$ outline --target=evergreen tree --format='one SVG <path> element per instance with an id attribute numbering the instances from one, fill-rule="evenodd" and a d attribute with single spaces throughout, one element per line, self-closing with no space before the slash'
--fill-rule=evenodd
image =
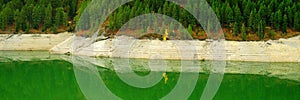
<path id="1" fill-rule="evenodd" d="M 1 12 L 0 13 L 0 27 L 2 31 L 3 29 L 3 32 L 6 28 L 6 24 L 4 23 L 6 23 L 6 19 L 4 14 Z"/>
<path id="2" fill-rule="evenodd" d="M 242 24 L 242 30 L 241 28 L 242 34 L 242 40 L 245 41 L 246 39 L 247 33 L 246 29 L 245 24 Z"/>
<path id="3" fill-rule="evenodd" d="M 255 24 L 256 26 L 255 19 L 256 19 L 255 16 L 256 10 L 252 11 L 251 10 L 250 16 L 248 22 L 248 28 L 249 26 L 251 30 L 254 30 L 256 28 Z"/>
<path id="4" fill-rule="evenodd" d="M 163 9 L 159 8 L 157 13 L 162 14 L 163 14 L 162 11 L 162 10 Z"/>
<path id="5" fill-rule="evenodd" d="M 235 29 L 234 30 L 236 31 L 234 32 L 236 36 L 240 33 L 240 28 L 242 20 L 242 18 L 240 10 L 237 4 L 234 9 L 235 14 L 234 12 L 235 18 L 235 23 L 234 27 Z"/>
<path id="6" fill-rule="evenodd" d="M 275 32 L 272 30 L 270 30 L 269 33 L 269 38 L 274 39 L 275 37 Z"/>
<path id="7" fill-rule="evenodd" d="M 287 32 L 287 28 L 288 24 L 287 19 L 287 15 L 284 15 L 283 19 L 283 23 L 282 27 L 283 25 L 282 30 L 285 35 Z"/>
<path id="8" fill-rule="evenodd" d="M 227 4 L 225 11 L 226 13 L 226 19 L 225 19 L 227 24 L 229 24 L 233 22 L 233 12 L 231 6 L 230 8 L 230 4 Z"/>
<path id="9" fill-rule="evenodd" d="M 14 15 L 16 16 L 14 17 L 15 23 L 15 32 L 19 32 L 19 31 L 21 27 L 22 21 L 21 17 L 21 13 L 18 9 L 16 10 Z"/>
<path id="10" fill-rule="evenodd" d="M 298 12 L 295 14 L 294 21 L 294 28 L 296 31 L 300 31 L 300 12 Z"/>
<path id="11" fill-rule="evenodd" d="M 258 17 L 256 17 L 264 20 L 265 20 L 266 16 L 266 11 L 265 6 L 262 2 L 262 4 L 260 4 L 260 7 L 258 11 L 258 15 L 257 13 Z"/>
<path id="12" fill-rule="evenodd" d="M 52 25 L 52 7 L 50 3 L 49 3 L 46 8 L 45 11 L 45 15 L 44 22 L 43 31 L 47 30 L 46 29 L 51 27 Z"/>
<path id="13" fill-rule="evenodd" d="M 275 27 L 276 25 L 276 30 L 279 31 L 280 31 L 281 24 L 282 20 L 282 14 L 280 10 L 279 9 L 276 13 L 276 19 L 277 19 L 276 23 Z"/>
<path id="14" fill-rule="evenodd" d="M 258 24 L 258 27 L 257 34 L 261 40 L 262 39 L 263 39 L 265 35 L 265 30 L 266 24 L 265 20 L 260 20 Z"/>
<path id="15" fill-rule="evenodd" d="M 0 11 L 1 15 L 0 17 L 1 23 L 1 28 L 2 30 L 6 30 L 6 28 L 7 26 L 12 24 L 14 19 L 14 13 L 12 9 L 11 9 L 7 4 L 1 12 Z"/>
<path id="16" fill-rule="evenodd" d="M 14 20 L 14 12 L 12 8 L 8 5 L 6 5 L 2 12 L 5 19 L 4 18 L 5 22 L 4 20 L 5 23 L 3 23 L 7 26 L 13 24 Z"/>
<path id="17" fill-rule="evenodd" d="M 178 17 L 179 15 L 178 11 L 179 13 L 177 5 L 173 4 L 173 7 L 172 10 L 173 8 L 172 13 L 173 16 L 171 17 L 177 20 L 180 18 Z"/>
<path id="18" fill-rule="evenodd" d="M 191 37 L 193 33 L 193 29 L 191 25 L 189 23 L 188 27 L 187 31 L 188 29 L 188 31 L 191 35 Z"/>
<path id="19" fill-rule="evenodd" d="M 291 29 L 293 26 L 294 15 L 290 7 L 289 8 L 288 6 L 287 11 L 288 25 Z"/>
<path id="20" fill-rule="evenodd" d="M 77 2 L 79 1 L 75 0 L 67 0 L 70 2 L 68 2 L 70 10 L 69 11 L 68 16 L 71 18 L 75 17 L 76 13 L 77 8 L 76 10 L 77 6 Z"/>
<path id="21" fill-rule="evenodd" d="M 21 9 L 24 10 L 24 13 L 28 22 L 29 22 L 29 27 L 32 22 L 33 24 L 33 18 L 32 13 L 34 6 L 33 4 L 27 4 Z M 26 26 L 28 26 L 27 24 Z"/>
<path id="22" fill-rule="evenodd" d="M 26 31 L 27 27 L 27 23 L 25 22 L 27 22 L 26 13 L 26 8 L 23 7 L 20 13 L 22 14 L 20 14 L 21 18 L 20 17 L 21 21 L 21 27 L 22 31 Z"/>
<path id="23" fill-rule="evenodd" d="M 55 34 L 57 33 L 57 26 L 55 25 L 54 24 L 51 28 L 52 33 Z"/>
<path id="24" fill-rule="evenodd" d="M 250 15 L 252 7 L 251 9 L 251 2 L 252 1 L 248 0 L 247 4 L 243 10 L 243 14 L 244 20 L 248 20 Z M 243 0 L 245 1 L 247 0 Z"/>
<path id="25" fill-rule="evenodd" d="M 257 27 L 252 30 L 257 31 L 261 29 L 256 26 L 260 26 L 257 24 L 259 24 L 262 19 L 263 21 L 263 19 L 259 12 L 255 14 L 255 18 L 254 23 L 253 22 L 254 27 Z"/>
<path id="26" fill-rule="evenodd" d="M 75 20 L 73 20 L 77 23 L 79 23 L 79 19 L 82 15 L 82 13 L 83 13 L 85 9 L 88 5 L 90 2 L 90 0 L 86 0 L 82 1 L 82 2 L 79 7 L 79 8 L 76 13 L 78 14 L 75 16 Z M 52 14 L 53 14 L 53 13 L 52 12 Z M 110 18 L 111 18 L 111 17 L 110 16 Z"/>
<path id="27" fill-rule="evenodd" d="M 239 32 L 239 24 L 236 22 L 235 21 L 233 30 L 234 36 L 238 36 Z"/>
<path id="28" fill-rule="evenodd" d="M 25 24 L 26 30 L 25 28 L 25 33 L 29 33 L 30 31 L 30 24 L 28 23 Z"/>
<path id="29" fill-rule="evenodd" d="M 169 10 L 168 9 L 169 6 L 167 1 L 166 0 L 163 6 L 163 14 L 167 15 Z"/>
<path id="30" fill-rule="evenodd" d="M 275 15 L 277 14 L 273 13 L 272 13 L 270 17 L 270 24 L 272 27 L 273 29 L 275 27 L 276 21 L 276 16 Z"/>
<path id="31" fill-rule="evenodd" d="M 67 21 L 66 15 L 63 8 L 61 7 L 60 7 L 56 9 L 55 21 L 55 25 L 57 26 L 61 26 L 61 25 L 65 26 Z"/>
<path id="32" fill-rule="evenodd" d="M 33 21 L 32 25 L 34 29 L 38 29 L 39 27 L 39 25 L 42 19 L 42 18 L 41 14 L 42 16 L 40 9 L 42 8 L 39 6 L 35 6 L 32 13 Z"/>

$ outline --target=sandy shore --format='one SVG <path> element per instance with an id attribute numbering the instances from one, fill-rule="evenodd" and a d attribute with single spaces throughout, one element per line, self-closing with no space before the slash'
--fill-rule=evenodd
<path id="1" fill-rule="evenodd" d="M 190 59 L 207 60 L 215 60 L 242 61 L 272 62 L 300 62 L 300 36 L 295 37 L 287 39 L 271 40 L 265 42 L 263 41 L 240 42 L 234 41 L 209 41 L 187 40 L 184 41 L 180 40 L 171 40 L 167 41 L 153 40 L 138 40 L 130 37 L 124 36 L 119 36 L 114 39 L 110 39 L 96 42 L 91 42 L 92 40 L 88 38 L 76 37 L 74 36 L 61 43 L 56 46 L 50 50 L 53 53 L 63 54 L 66 53 L 71 53 L 75 55 L 81 55 L 95 57 L 102 57 L 131 58 L 159 59 L 181 59 L 186 60 Z"/>
<path id="2" fill-rule="evenodd" d="M 66 33 L 54 34 L 0 34 L 0 50 L 48 50 L 60 43 L 64 41 L 68 38 L 74 34 L 70 33 L 64 32 Z"/>

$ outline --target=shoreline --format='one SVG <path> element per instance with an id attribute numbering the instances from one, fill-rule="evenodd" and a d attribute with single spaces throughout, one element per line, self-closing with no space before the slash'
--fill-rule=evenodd
<path id="1" fill-rule="evenodd" d="M 218 60 L 217 56 L 224 56 L 219 59 L 228 61 L 267 62 L 300 62 L 300 36 L 292 37 L 293 38 L 275 40 L 261 41 L 214 41 L 184 40 L 170 40 L 166 41 L 154 40 L 140 40 L 125 36 L 119 36 L 113 39 L 101 40 L 102 41 L 93 42 L 94 40 L 87 38 L 81 37 L 77 37 L 70 33 L 64 32 L 66 33 L 54 34 L 26 34 L 18 35 L 0 34 L 0 50 L 25 51 L 34 51 L 39 50 L 48 51 L 52 54 L 68 54 L 84 56 L 95 57 L 124 58 L 160 59 L 181 60 L 201 60 L 203 61 Z M 216 52 L 215 48 L 216 49 L 220 49 L 221 46 L 221 52 Z M 224 55 L 213 55 L 218 53 L 222 53 Z M 74 42 L 77 45 L 73 46 Z M 74 47 L 77 50 L 73 50 Z"/>
<path id="2" fill-rule="evenodd" d="M 284 39 L 264 41 L 239 42 L 237 41 L 214 41 L 182 40 L 170 40 L 166 41 L 154 40 L 140 40 L 125 36 L 119 36 L 113 39 L 104 40 L 96 42 L 89 42 L 93 39 L 72 36 L 67 40 L 52 48 L 50 52 L 54 54 L 70 54 L 84 56 L 95 57 L 124 58 L 131 58 L 154 59 L 159 59 L 182 60 L 215 60 L 238 61 L 243 61 L 266 62 L 300 62 L 300 36 L 293 37 L 288 39 Z M 76 45 L 72 46 L 74 42 Z"/>

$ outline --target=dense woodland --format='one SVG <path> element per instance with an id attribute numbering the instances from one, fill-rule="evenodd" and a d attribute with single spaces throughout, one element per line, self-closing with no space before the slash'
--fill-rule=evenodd
<path id="1" fill-rule="evenodd" d="M 10 33 L 15 32 L 15 33 L 19 32 L 30 33 L 28 32 L 35 33 L 46 32 L 57 33 L 58 29 L 58 28 L 62 30 L 63 31 L 67 30 L 72 31 L 74 27 L 66 27 L 73 23 L 72 22 L 72 21 L 76 15 L 77 7 L 78 9 L 78 4 L 77 0 L 0 0 L 0 29 L 3 31 L 9 32 Z M 71 21 L 70 23 L 69 25 L 69 21 Z"/>
<path id="2" fill-rule="evenodd" d="M 225 34 L 226 39 L 233 40 L 251 40 L 276 39 L 282 37 L 288 37 L 296 35 L 299 35 L 300 27 L 300 0 L 208 0 L 208 2 L 215 12 L 220 21 Z M 22 32 L 26 33 L 35 32 L 56 33 L 60 30 L 63 31 L 74 31 L 75 25 L 84 9 L 91 0 L 0 0 L 0 32 Z M 180 22 L 185 27 L 186 27 L 194 39 L 203 39 L 207 38 L 201 26 L 193 16 L 181 7 L 185 5 L 178 5 L 174 3 L 163 0 L 136 0 L 120 7 L 110 14 L 110 16 L 106 18 L 106 24 L 101 26 L 106 28 L 107 34 L 115 33 L 124 24 L 131 19 L 142 14 L 155 13 L 163 14 L 171 17 Z M 91 25 L 86 25 L 85 29 L 89 29 Z M 184 2 L 187 0 L 182 0 L 180 1 Z M 118 2 L 119 0 L 113 1 Z M 171 32 L 175 30 L 170 30 Z"/>

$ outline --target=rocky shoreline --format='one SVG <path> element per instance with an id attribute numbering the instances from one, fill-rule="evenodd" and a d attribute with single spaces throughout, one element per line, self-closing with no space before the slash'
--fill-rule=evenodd
<path id="1" fill-rule="evenodd" d="M 216 44 L 221 41 L 198 41 L 194 40 L 186 41 L 168 40 L 170 41 L 150 40 L 139 40 L 124 36 L 117 37 L 114 39 L 110 39 L 94 42 L 96 40 L 82 37 L 77 37 L 69 33 L 62 33 L 60 34 L 44 34 L 38 35 L 34 34 L 14 35 L 11 36 L 7 35 L 0 35 L 1 48 L 0 62 L 23 61 L 55 60 L 63 60 L 72 63 L 75 68 L 77 64 L 85 64 L 86 68 L 97 66 L 113 70 L 120 70 L 125 72 L 128 70 L 112 68 L 111 64 L 118 65 L 123 63 L 114 63 L 117 62 L 124 62 L 123 59 L 116 59 L 112 57 L 121 58 L 147 58 L 145 59 L 133 59 L 131 60 L 134 65 L 132 70 L 139 71 L 148 71 L 149 69 L 147 59 L 174 59 L 172 60 L 165 60 L 167 65 L 166 71 L 171 72 L 192 72 L 209 73 L 213 70 L 211 61 L 208 61 L 214 59 L 212 52 L 212 48 L 216 48 Z M 223 41 L 224 51 L 226 62 L 224 68 L 224 73 L 231 74 L 248 74 L 263 75 L 271 77 L 277 77 L 283 79 L 288 79 L 300 82 L 299 66 L 300 58 L 300 36 L 299 36 L 287 39 L 273 40 L 265 42 L 261 41 L 251 42 Z M 190 52 L 189 50 L 197 50 L 197 52 L 192 52 L 191 54 L 195 53 L 198 56 L 194 56 L 198 61 L 199 66 L 194 67 L 189 65 L 183 67 L 186 70 L 182 70 L 182 61 L 185 61 L 187 65 L 195 62 L 193 61 L 189 61 L 180 55 L 180 50 Z M 161 66 L 158 66 L 150 71 L 164 71 Z M 31 50 L 46 50 L 44 51 L 29 51 Z M 2 50 L 14 50 L 12 51 L 1 51 Z M 109 57 L 107 58 L 96 58 L 98 57 Z M 67 56 L 69 55 L 79 55 L 77 56 Z M 14 51 L 16 50 L 22 50 L 20 51 Z"/>
<path id="2" fill-rule="evenodd" d="M 69 54 L 93 57 L 129 58 L 158 59 L 188 60 L 216 60 L 239 61 L 271 62 L 300 62 L 300 36 L 293 37 L 288 39 L 284 39 L 264 41 L 247 41 L 247 42 L 211 40 L 204 41 L 192 40 L 170 40 L 166 41 L 156 40 L 145 40 L 135 39 L 131 37 L 123 36 L 119 36 L 113 39 L 106 39 L 99 41 L 97 41 L 94 39 L 77 36 L 75 36 L 71 33 L 67 33 L 53 34 L 26 34 L 18 35 L 0 34 L 0 50 L 15 50 L 19 51 L 44 50 L 49 51 L 53 54 Z"/>
<path id="3" fill-rule="evenodd" d="M 127 58 L 157 59 L 190 60 L 216 60 L 239 61 L 244 61 L 267 62 L 300 62 L 300 36 L 295 37 L 287 39 L 272 40 L 266 41 L 253 41 L 247 42 L 211 40 L 206 41 L 190 40 L 170 40 L 166 41 L 156 40 L 143 40 L 135 39 L 131 37 L 123 36 L 119 36 L 113 39 L 109 39 L 96 42 L 90 42 L 94 39 L 72 36 L 65 41 L 50 49 L 50 52 L 56 54 L 71 54 L 84 56 L 97 57 Z"/>

